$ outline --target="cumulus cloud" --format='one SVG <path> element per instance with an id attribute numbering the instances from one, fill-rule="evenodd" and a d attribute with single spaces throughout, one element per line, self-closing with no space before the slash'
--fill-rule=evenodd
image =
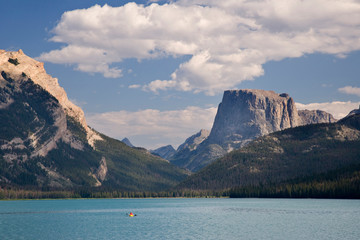
<path id="1" fill-rule="evenodd" d="M 144 86 L 143 89 L 145 90 L 149 90 L 155 92 L 153 93 L 158 93 L 158 90 L 167 90 L 167 89 L 175 87 L 177 85 L 176 81 L 172 80 L 166 81 L 158 80 L 154 80 L 156 81 L 153 81 L 149 84 Z"/>
<path id="2" fill-rule="evenodd" d="M 134 145 L 145 147 L 149 149 L 154 149 L 161 146 L 171 144 L 175 147 L 184 142 L 186 138 L 194 134 L 202 129 L 211 129 L 217 109 L 214 107 L 208 108 L 192 107 L 188 107 L 182 110 L 166 111 L 161 111 L 153 109 L 148 109 L 135 112 L 125 111 L 100 113 L 98 114 L 88 114 L 86 118 L 89 125 L 97 130 L 117 139 L 121 139 L 127 137 L 131 140 Z"/>
<path id="3" fill-rule="evenodd" d="M 333 102 L 318 103 L 314 103 L 306 104 L 296 103 L 296 107 L 300 110 L 305 110 L 303 109 L 312 110 L 322 110 L 332 114 L 333 115 L 335 119 L 340 119 L 348 115 L 350 111 L 355 110 L 353 109 L 358 109 L 360 105 L 360 102 L 350 102 L 352 101 L 345 102 L 335 101 Z"/>
<path id="4" fill-rule="evenodd" d="M 236 86 L 243 81 L 253 79 L 264 74 L 262 65 L 268 61 L 297 57 L 317 52 L 336 55 L 342 57 L 352 51 L 360 49 L 360 27 L 360 2 L 352 0 L 315 0 L 311 1 L 293 0 L 261 0 L 257 1 L 231 0 L 179 0 L 164 4 L 139 5 L 131 3 L 118 7 L 96 5 L 90 8 L 65 12 L 57 25 L 53 30 L 54 35 L 50 41 L 64 43 L 65 47 L 41 54 L 39 60 L 65 64 L 74 64 L 78 70 L 101 73 L 108 77 L 121 77 L 121 70 L 109 67 L 113 63 L 118 63 L 128 58 L 149 59 L 190 55 L 190 59 L 179 66 L 168 79 L 158 79 L 148 84 L 144 84 L 143 89 L 157 92 L 161 90 L 174 89 L 182 91 L 202 92 L 211 95 Z"/>
<path id="5" fill-rule="evenodd" d="M 356 87 L 348 86 L 346 86 L 342 88 L 337 89 L 341 92 L 347 94 L 356 95 L 360 97 L 360 88 Z"/>

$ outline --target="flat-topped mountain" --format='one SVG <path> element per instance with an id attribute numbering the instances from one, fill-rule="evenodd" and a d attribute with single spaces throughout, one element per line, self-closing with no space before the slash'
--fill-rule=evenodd
<path id="1" fill-rule="evenodd" d="M 274 132 L 289 128 L 312 123 L 327 123 L 336 121 L 331 115 L 322 111 L 298 111 L 292 98 L 286 93 L 280 94 L 270 91 L 251 89 L 244 89 L 242 90 L 229 90 L 224 92 L 222 101 L 219 105 L 215 120 L 209 136 L 200 143 L 194 151 L 181 153 L 177 152 L 171 161 L 179 166 L 188 168 L 192 171 L 196 171 L 200 169 L 217 158 L 222 156 L 226 153 L 244 146 L 255 138 Z"/>
<path id="2" fill-rule="evenodd" d="M 272 132 L 300 125 L 300 119 L 293 99 L 286 94 L 278 94 L 272 91 L 258 90 L 252 90 L 246 89 L 244 90 L 235 90 L 225 91 L 222 101 L 219 106 L 211 132 L 208 138 L 208 143 L 221 145 L 227 151 L 241 147 L 249 141 L 256 137 L 268 134 Z"/>
<path id="3" fill-rule="evenodd" d="M 59 85 L 57 80 L 46 73 L 43 64 L 25 55 L 21 50 L 17 52 L 0 51 L 0 188 L 9 187 L 39 189 L 70 189 L 88 187 L 115 189 L 125 191 L 151 191 L 166 190 L 185 178 L 189 174 L 163 159 L 143 150 L 129 147 L 120 141 L 108 137 L 94 130 L 87 126 L 83 111 L 68 99 L 64 90 Z"/>

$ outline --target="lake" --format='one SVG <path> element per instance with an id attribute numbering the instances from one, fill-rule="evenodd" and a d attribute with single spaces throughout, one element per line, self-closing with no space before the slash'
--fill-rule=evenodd
<path id="1" fill-rule="evenodd" d="M 328 200 L 306 199 L 96 199 L 82 200 L 37 200 L 15 201 L 0 201 L 0 239 L 38 239 L 180 239 L 314 239 L 318 240 L 325 239 L 360 239 L 360 200 Z M 127 214 L 131 211 L 138 216 L 130 218 Z"/>

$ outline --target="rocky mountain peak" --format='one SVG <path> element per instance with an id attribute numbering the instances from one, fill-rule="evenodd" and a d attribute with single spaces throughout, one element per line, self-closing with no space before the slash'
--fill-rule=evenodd
<path id="1" fill-rule="evenodd" d="M 127 146 L 131 147 L 135 147 L 128 138 L 126 138 L 126 137 L 121 140 L 121 141 L 127 145 Z"/>
<path id="2" fill-rule="evenodd" d="M 298 126 L 300 121 L 296 107 L 293 99 L 287 93 L 278 94 L 273 91 L 269 91 L 254 89 L 245 89 L 241 90 L 231 90 L 225 91 L 222 101 L 219 106 L 215 121 L 208 140 L 210 143 L 219 144 L 228 151 L 241 146 L 258 136 L 266 135 L 272 132 L 292 127 Z"/>
<path id="3" fill-rule="evenodd" d="M 186 139 L 184 143 L 179 146 L 177 150 L 178 152 L 188 148 L 191 151 L 195 150 L 205 139 L 207 139 L 210 133 L 208 130 L 202 129 L 199 132 Z"/>
<path id="4" fill-rule="evenodd" d="M 94 146 L 94 141 L 102 138 L 98 135 L 91 129 L 87 126 L 85 118 L 84 113 L 81 108 L 72 103 L 68 98 L 66 93 L 64 89 L 58 84 L 58 79 L 54 78 L 47 74 L 44 68 L 44 63 L 36 61 L 37 60 L 31 58 L 24 54 L 22 50 L 14 52 L 10 51 L 0 50 L 0 72 L 5 72 L 10 79 L 19 80 L 24 80 L 25 77 L 31 79 L 34 83 L 39 85 L 57 99 L 59 103 L 64 109 L 67 115 L 71 116 L 83 126 L 86 131 L 88 141 L 91 146 Z"/>

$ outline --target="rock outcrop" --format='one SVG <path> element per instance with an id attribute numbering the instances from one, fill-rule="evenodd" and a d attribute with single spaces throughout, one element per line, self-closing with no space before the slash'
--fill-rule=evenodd
<path id="1" fill-rule="evenodd" d="M 105 179 L 108 172 L 107 164 L 105 156 L 104 158 L 103 156 L 100 162 L 99 166 L 93 174 L 90 173 L 91 176 L 95 179 L 96 183 L 95 182 L 94 186 L 98 187 L 102 185 L 102 183 Z"/>

